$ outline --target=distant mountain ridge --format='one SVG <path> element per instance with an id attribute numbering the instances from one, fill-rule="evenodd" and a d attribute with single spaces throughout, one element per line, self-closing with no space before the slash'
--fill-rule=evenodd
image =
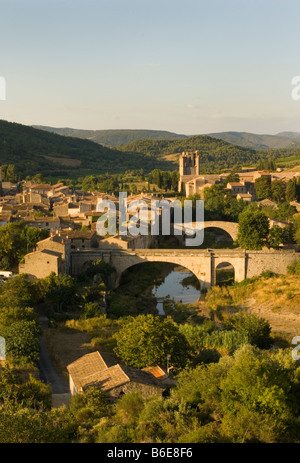
<path id="1" fill-rule="evenodd" d="M 237 132 L 233 131 L 231 132 L 227 132 L 213 133 L 207 134 L 214 138 L 221 139 L 229 143 L 244 147 L 250 148 L 258 150 L 267 149 L 275 149 L 290 148 L 294 147 L 299 144 L 300 148 L 300 133 L 288 132 L 282 132 L 278 134 L 274 135 L 262 134 L 256 134 L 245 132 Z"/>
<path id="2" fill-rule="evenodd" d="M 122 129 L 100 130 L 90 130 L 67 128 L 57 128 L 46 126 L 39 126 L 35 125 L 34 128 L 54 133 L 65 136 L 69 136 L 89 140 L 102 145 L 113 148 L 121 145 L 125 145 L 140 140 L 183 140 L 191 137 L 191 135 L 181 134 L 162 130 Z M 257 134 L 248 132 L 228 131 L 226 132 L 210 133 L 206 134 L 200 133 L 194 135 L 205 135 L 222 140 L 234 145 L 257 150 L 291 148 L 300 147 L 300 132 L 282 132 L 274 135 L 264 134 Z"/>
<path id="3" fill-rule="evenodd" d="M 187 136 L 166 131 L 154 130 L 131 129 L 99 130 L 90 130 L 67 128 L 56 128 L 44 126 L 33 126 L 34 128 L 54 133 L 65 136 L 69 136 L 83 139 L 87 139 L 96 143 L 109 147 L 113 147 L 129 143 L 138 140 L 148 139 L 152 140 L 161 139 L 159 140 L 182 139 L 187 138 Z"/>

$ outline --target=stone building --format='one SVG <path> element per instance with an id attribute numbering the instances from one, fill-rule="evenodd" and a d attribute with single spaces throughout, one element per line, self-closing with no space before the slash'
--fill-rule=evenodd
<path id="1" fill-rule="evenodd" d="M 231 196 L 235 196 L 238 194 L 246 194 L 248 193 L 247 188 L 244 182 L 229 182 L 227 185 L 227 189 L 229 192 Z"/>
<path id="2" fill-rule="evenodd" d="M 38 242 L 37 247 L 33 252 L 25 255 L 24 262 L 19 264 L 19 273 L 23 273 L 27 274 L 32 278 L 43 278 L 47 276 L 52 272 L 56 274 L 69 274 L 70 270 L 70 244 L 69 240 L 57 234 Z"/>
<path id="3" fill-rule="evenodd" d="M 65 238 L 69 240 L 71 249 L 86 249 L 97 248 L 98 246 L 98 236 L 95 230 L 71 230 L 70 231 L 66 231 L 61 234 L 66 237 Z"/>
<path id="4" fill-rule="evenodd" d="M 100 353 L 96 352 L 85 355 L 67 366 L 69 377 L 70 394 L 83 393 L 90 387 L 98 387 L 102 390 L 108 393 L 112 400 L 116 400 L 124 394 L 129 392 L 140 391 L 145 398 L 155 394 L 162 394 L 167 386 L 167 375 L 160 367 L 141 370 L 124 365 L 118 364 L 108 367 Z"/>
<path id="5" fill-rule="evenodd" d="M 24 219 L 26 223 L 29 227 L 34 227 L 42 229 L 51 230 L 60 230 L 61 228 L 61 219 L 57 217 L 53 217 L 49 216 L 47 217 L 24 217 Z"/>
<path id="6" fill-rule="evenodd" d="M 76 231 L 70 230 L 66 231 L 58 231 L 47 238 L 38 242 L 35 250 L 24 257 L 24 262 L 19 265 L 19 273 L 24 273 L 28 274 L 33 278 L 43 278 L 53 272 L 58 275 L 59 273 L 66 274 L 71 274 L 71 250 L 80 250 L 93 249 L 98 247 L 98 236 L 95 231 L 83 230 Z"/>
<path id="7" fill-rule="evenodd" d="M 46 249 L 45 250 L 32 252 L 27 254 L 24 259 L 24 263 L 19 263 L 19 273 L 26 273 L 29 277 L 33 279 L 38 278 L 44 278 L 48 276 L 52 271 L 57 275 L 65 272 L 65 264 L 60 253 Z"/>

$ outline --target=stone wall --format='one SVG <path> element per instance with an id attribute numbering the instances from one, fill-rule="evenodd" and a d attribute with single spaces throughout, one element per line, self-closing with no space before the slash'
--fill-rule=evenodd
<path id="1" fill-rule="evenodd" d="M 28 276 L 34 279 L 37 278 L 44 278 L 48 276 L 52 271 L 57 275 L 64 272 L 64 267 L 61 256 L 57 253 L 54 253 L 50 251 L 38 251 L 25 255 L 25 262 L 19 265 L 19 273 L 24 273 L 30 275 Z"/>
<path id="2" fill-rule="evenodd" d="M 263 271 L 271 271 L 278 274 L 285 274 L 289 265 L 300 258 L 300 253 L 298 253 L 293 250 L 289 251 L 284 251 L 280 250 L 278 251 L 247 251 L 246 268 L 246 277 L 249 278 L 260 275 Z"/>
<path id="3" fill-rule="evenodd" d="M 132 381 L 129 382 L 116 388 L 115 388 L 110 391 L 109 390 L 109 394 L 113 400 L 117 400 L 117 399 L 124 394 L 132 392 L 141 392 L 144 399 L 146 399 L 152 396 L 157 394 L 162 395 L 164 388 L 157 387 L 150 385 L 139 383 Z"/>

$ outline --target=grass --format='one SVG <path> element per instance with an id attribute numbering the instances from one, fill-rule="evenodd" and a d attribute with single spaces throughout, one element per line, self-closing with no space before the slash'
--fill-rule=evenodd
<path id="1" fill-rule="evenodd" d="M 288 337 L 292 335 L 300 335 L 300 275 L 267 275 L 244 280 L 231 286 L 216 286 L 209 290 L 206 296 L 205 303 L 214 315 L 216 319 L 222 320 L 227 314 L 241 310 L 246 310 L 256 314 L 269 321 L 275 336 L 280 332 L 283 336 Z"/>
<path id="2" fill-rule="evenodd" d="M 44 331 L 44 337 L 49 351 L 58 371 L 67 379 L 67 365 L 71 363 L 86 354 L 99 350 L 113 356 L 113 349 L 115 346 L 115 342 L 113 335 L 121 328 L 121 324 L 116 320 L 107 319 L 106 314 L 102 316 L 83 320 L 79 319 L 72 319 L 60 323 L 54 328 L 46 328 Z"/>

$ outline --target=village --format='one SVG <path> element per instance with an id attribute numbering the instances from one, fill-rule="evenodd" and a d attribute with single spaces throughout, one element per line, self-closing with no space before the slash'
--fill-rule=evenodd
<path id="1" fill-rule="evenodd" d="M 52 271 L 56 273 L 70 273 L 70 269 L 68 257 L 70 250 L 109 249 L 116 247 L 120 249 L 141 249 L 155 246 L 155 236 L 129 235 L 99 236 L 96 231 L 98 218 L 104 214 L 97 211 L 97 205 L 100 200 L 108 200 L 115 204 L 117 215 L 119 210 L 118 196 L 95 192 L 87 192 L 79 190 L 72 190 L 62 182 L 53 185 L 28 181 L 23 181 L 19 183 L 1 182 L 0 213 L 0 226 L 23 220 L 28 226 L 46 230 L 50 233 L 48 238 L 38 243 L 36 249 L 30 249 L 19 269 L 19 273 L 26 273 L 38 278 L 46 276 Z M 239 200 L 257 204 L 262 207 L 279 208 L 277 203 L 268 199 L 258 200 L 255 189 L 255 180 L 266 177 L 270 182 L 279 181 L 286 186 L 292 179 L 296 182 L 300 177 L 300 173 L 286 171 L 279 169 L 275 172 L 261 171 L 246 169 L 236 173 L 240 181 L 226 183 L 225 193 Z M 183 191 L 186 198 L 196 195 L 203 199 L 203 192 L 215 185 L 221 184 L 228 177 L 229 171 L 218 175 L 201 175 L 199 157 L 199 152 L 184 153 L 180 156 L 179 165 L 179 191 Z M 171 202 L 174 198 L 168 198 L 168 193 L 163 194 L 155 193 L 131 194 L 128 198 L 128 204 L 141 200 L 149 204 L 155 199 Z M 288 221 L 272 219 L 270 224 L 285 227 L 289 225 Z M 294 200 L 289 203 L 295 207 L 295 211 L 300 212 L 300 201 Z M 127 221 L 135 214 L 127 212 Z"/>

